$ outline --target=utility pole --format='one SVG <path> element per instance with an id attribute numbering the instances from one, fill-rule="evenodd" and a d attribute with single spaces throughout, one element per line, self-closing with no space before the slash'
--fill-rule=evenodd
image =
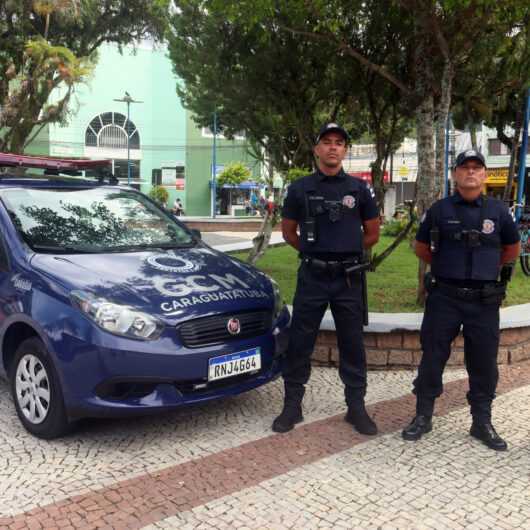
<path id="1" fill-rule="evenodd" d="M 130 111 L 130 107 L 131 103 L 142 103 L 144 101 L 134 100 L 126 90 L 123 98 L 119 99 L 114 99 L 114 101 L 121 102 L 125 102 L 127 105 L 127 120 L 125 126 L 126 135 L 127 139 L 127 170 L 128 186 L 132 185 L 131 184 L 131 172 L 130 149 L 130 135 L 129 131 Z"/>
<path id="2" fill-rule="evenodd" d="M 212 206 L 212 218 L 216 218 L 216 192 L 217 194 L 216 185 L 216 175 L 217 169 L 216 158 L 216 154 L 217 120 L 217 114 L 214 110 L 213 117 L 213 141 L 212 150 L 213 148 L 212 157 L 212 183 L 211 187 L 212 191 L 212 200 L 211 198 Z"/>
<path id="3" fill-rule="evenodd" d="M 518 184 L 517 203 L 515 213 L 516 211 L 516 220 L 518 223 L 523 210 L 522 203 L 525 182 L 526 168 L 526 157 L 528 146 L 529 125 L 530 117 L 530 87 L 527 92 L 527 95 L 525 103 L 524 122 L 523 127 L 523 135 L 520 147 L 520 155 L 518 173 Z"/>

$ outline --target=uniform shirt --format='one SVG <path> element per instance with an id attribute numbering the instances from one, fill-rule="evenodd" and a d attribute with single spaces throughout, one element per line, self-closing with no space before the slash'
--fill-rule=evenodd
<path id="1" fill-rule="evenodd" d="M 479 229 L 481 210 L 484 198 L 482 195 L 472 201 L 466 201 L 457 191 L 445 200 L 450 200 L 453 204 L 458 218 L 461 222 L 461 228 L 466 230 Z M 507 207 L 499 201 L 495 201 L 500 207 L 498 220 L 501 245 L 509 245 L 517 243 L 520 239 L 519 233 L 516 225 Z M 433 224 L 432 211 L 432 207 L 427 210 L 420 224 L 416 236 L 417 241 L 430 245 L 431 240 L 430 234 Z M 468 287 L 480 287 L 485 283 L 478 280 L 464 280 L 458 281 L 446 279 L 440 276 L 440 280 Z"/>
<path id="2" fill-rule="evenodd" d="M 335 176 L 327 176 L 319 170 L 315 173 L 318 190 L 318 195 L 330 201 L 343 201 L 344 191 L 348 179 L 354 179 L 354 183 L 357 189 L 355 200 L 355 208 L 359 208 L 359 215 L 361 222 L 377 218 L 379 214 L 376 203 L 370 191 L 364 181 L 347 175 L 342 168 Z M 320 233 L 310 253 L 312 256 L 328 260 L 338 260 L 351 257 L 352 253 L 335 252 L 329 249 L 323 250 L 318 246 L 325 244 L 325 233 L 331 233 L 347 240 L 353 237 L 349 228 L 346 229 L 346 225 L 340 221 L 333 223 L 329 220 L 327 214 L 322 214 L 315 217 Z M 282 208 L 282 217 L 288 219 L 297 221 L 300 226 L 306 218 L 306 207 L 304 185 L 304 180 L 314 178 L 310 175 L 294 181 L 289 187 Z M 358 230 L 362 230 L 362 226 L 358 226 Z"/>

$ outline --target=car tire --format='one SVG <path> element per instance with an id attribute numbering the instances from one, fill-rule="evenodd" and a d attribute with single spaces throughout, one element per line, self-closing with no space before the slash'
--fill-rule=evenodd
<path id="1" fill-rule="evenodd" d="M 25 429 L 37 437 L 44 439 L 52 439 L 66 434 L 72 427 L 67 418 L 61 386 L 54 366 L 44 344 L 40 339 L 33 337 L 23 341 L 16 350 L 10 373 L 10 380 L 11 390 L 18 416 Z"/>

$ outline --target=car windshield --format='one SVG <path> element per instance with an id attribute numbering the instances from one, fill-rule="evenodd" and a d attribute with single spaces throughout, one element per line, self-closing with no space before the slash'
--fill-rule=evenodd
<path id="1" fill-rule="evenodd" d="M 10 188 L 1 191 L 0 196 L 22 238 L 35 252 L 105 252 L 140 251 L 150 248 L 171 248 L 195 245 L 193 237 L 168 214 L 164 213 L 142 194 L 129 190 L 103 188 L 65 189 Z"/>

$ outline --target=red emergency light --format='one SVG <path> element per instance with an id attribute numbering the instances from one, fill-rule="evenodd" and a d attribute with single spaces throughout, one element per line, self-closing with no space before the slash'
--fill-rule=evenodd
<path id="1" fill-rule="evenodd" d="M 106 160 L 74 159 L 76 158 L 69 159 L 39 156 L 32 156 L 7 153 L 0 153 L 0 167 L 24 167 L 42 169 L 71 171 L 96 170 L 108 169 L 110 171 L 112 167 L 112 160 Z"/>

